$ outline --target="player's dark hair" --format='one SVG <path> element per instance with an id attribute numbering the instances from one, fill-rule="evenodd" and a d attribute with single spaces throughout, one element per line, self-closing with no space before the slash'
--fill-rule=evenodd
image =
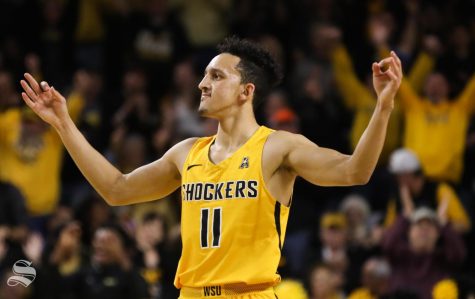
<path id="1" fill-rule="evenodd" d="M 282 78 L 282 74 L 278 65 L 270 53 L 257 44 L 250 41 L 233 36 L 226 38 L 223 42 L 218 45 L 218 49 L 219 53 L 228 53 L 240 58 L 237 68 L 241 75 L 241 83 L 253 83 L 255 87 L 253 103 L 255 107 L 262 102 L 266 95 L 270 92 L 271 88 L 279 84 Z"/>

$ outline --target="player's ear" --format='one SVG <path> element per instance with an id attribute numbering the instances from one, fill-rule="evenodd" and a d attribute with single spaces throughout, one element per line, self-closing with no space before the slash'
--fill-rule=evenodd
<path id="1" fill-rule="evenodd" d="M 245 83 L 247 84 L 243 84 L 242 87 L 240 95 L 240 101 L 242 101 L 244 102 L 251 99 L 253 97 L 255 89 L 255 85 L 251 83 Z"/>

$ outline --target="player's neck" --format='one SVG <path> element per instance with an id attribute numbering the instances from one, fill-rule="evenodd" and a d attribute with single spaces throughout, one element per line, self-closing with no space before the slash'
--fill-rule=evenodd
<path id="1" fill-rule="evenodd" d="M 215 142 L 216 146 L 232 151 L 240 147 L 255 133 L 259 126 L 255 118 L 253 113 L 242 113 L 234 116 L 219 120 L 219 125 Z"/>

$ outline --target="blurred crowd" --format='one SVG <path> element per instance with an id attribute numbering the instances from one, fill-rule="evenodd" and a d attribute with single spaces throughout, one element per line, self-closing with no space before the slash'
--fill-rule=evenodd
<path id="1" fill-rule="evenodd" d="M 19 81 L 26 71 L 47 82 L 66 96 L 72 117 L 89 142 L 124 174 L 163 155 L 170 146 L 187 137 L 213 135 L 218 124 L 213 120 L 199 118 L 196 111 L 199 100 L 198 83 L 209 60 L 216 54 L 215 47 L 224 37 L 235 34 L 259 42 L 272 53 L 285 71 L 284 83 L 270 93 L 256 112 L 259 122 L 272 128 L 303 134 L 319 145 L 351 154 L 368 123 L 377 100 L 371 84 L 371 64 L 395 50 L 402 60 L 405 74 L 390 121 L 385 146 L 376 171 L 368 185 L 348 188 L 321 188 L 297 179 L 282 258 L 278 270 L 284 279 L 276 289 L 279 299 L 475 298 L 475 162 L 475 1 L 409 0 L 394 1 L 376 0 L 66 0 L 3 0 L 0 7 L 0 298 L 142 298 L 165 299 L 179 297 L 172 283 L 181 250 L 180 231 L 180 192 L 176 192 L 167 198 L 136 205 L 109 207 L 90 187 L 67 154 L 58 135 L 21 102 Z M 31 260 L 37 279 L 27 288 L 7 285 L 15 260 Z"/>

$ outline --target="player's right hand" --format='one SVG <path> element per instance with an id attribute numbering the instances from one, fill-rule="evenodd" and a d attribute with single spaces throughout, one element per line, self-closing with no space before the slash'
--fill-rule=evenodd
<path id="1" fill-rule="evenodd" d="M 31 109 L 42 119 L 46 122 L 57 128 L 66 120 L 69 118 L 66 102 L 65 98 L 60 93 L 43 81 L 41 85 L 28 73 L 24 74 L 26 80 L 21 80 L 21 85 L 24 91 L 22 94 L 22 98 Z"/>

